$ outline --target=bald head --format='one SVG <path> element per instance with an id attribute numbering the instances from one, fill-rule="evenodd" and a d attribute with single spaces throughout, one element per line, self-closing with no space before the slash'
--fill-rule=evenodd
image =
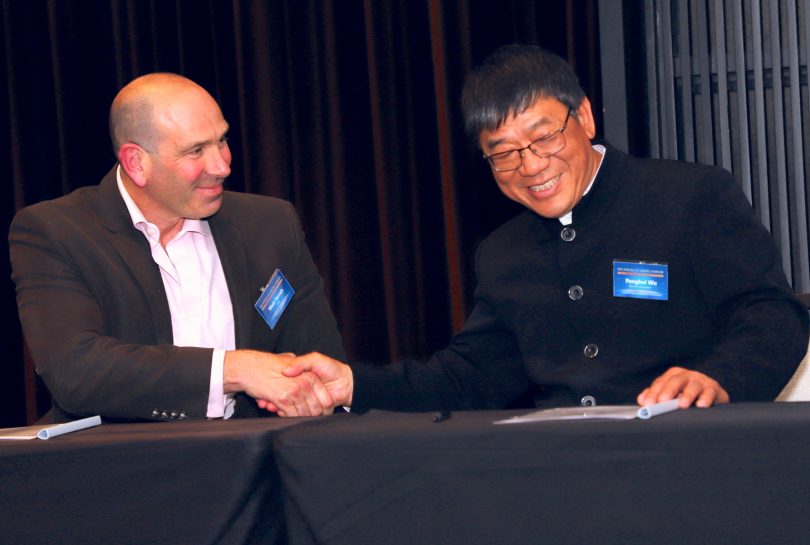
<path id="1" fill-rule="evenodd" d="M 129 143 L 136 143 L 149 152 L 155 152 L 159 145 L 160 133 L 155 122 L 160 115 L 175 104 L 180 104 L 188 93 L 201 93 L 213 100 L 205 89 L 189 79 L 179 75 L 170 73 L 152 73 L 137 78 L 122 88 L 115 98 L 110 109 L 109 125 L 114 152 L 117 154 L 122 145 Z"/>

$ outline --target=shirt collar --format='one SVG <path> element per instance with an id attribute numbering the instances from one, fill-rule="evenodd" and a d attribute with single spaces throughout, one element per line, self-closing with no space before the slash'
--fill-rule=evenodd
<path id="1" fill-rule="evenodd" d="M 124 186 L 121 175 L 121 165 L 119 164 L 116 169 L 116 178 L 117 184 L 120 194 L 126 205 L 134 227 L 149 236 L 149 228 L 158 229 L 155 225 L 147 220 Z M 196 232 L 207 236 L 211 236 L 210 228 L 207 221 L 185 218 L 181 229 L 176 238 L 181 236 L 186 232 Z"/>
<path id="2" fill-rule="evenodd" d="M 588 194 L 592 187 L 602 165 L 606 151 L 605 145 L 597 144 L 592 146 L 594 150 L 600 153 L 601 157 L 593 176 L 591 180 L 583 193 L 583 197 Z M 573 221 L 573 210 L 571 210 L 559 218 L 560 223 L 564 225 L 570 225 Z"/>

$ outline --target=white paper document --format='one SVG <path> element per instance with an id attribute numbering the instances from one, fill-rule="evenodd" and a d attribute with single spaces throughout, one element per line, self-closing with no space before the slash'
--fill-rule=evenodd
<path id="1" fill-rule="evenodd" d="M 585 407 L 574 407 L 556 408 L 540 410 L 502 420 L 495 421 L 495 424 L 514 424 L 534 422 L 565 420 L 604 419 L 648 419 L 678 409 L 678 399 L 668 401 L 640 408 L 634 405 L 609 405 Z"/>
<path id="2" fill-rule="evenodd" d="M 95 416 L 61 424 L 54 424 L 0 429 L 0 440 L 24 440 L 37 438 L 45 440 L 53 437 L 99 425 L 101 424 L 100 416 Z"/>

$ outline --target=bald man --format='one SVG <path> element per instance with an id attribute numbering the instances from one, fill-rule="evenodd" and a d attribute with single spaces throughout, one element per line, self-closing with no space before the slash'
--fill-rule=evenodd
<path id="1" fill-rule="evenodd" d="M 110 109 L 110 130 L 117 163 L 97 186 L 83 187 L 66 196 L 27 207 L 16 214 L 9 232 L 10 252 L 20 318 L 36 369 L 53 396 L 53 407 L 44 421 L 62 421 L 95 414 L 114 420 L 178 420 L 260 415 L 255 399 L 269 400 L 286 416 L 318 415 L 330 401 L 328 391 L 309 375 L 291 380 L 280 375 L 291 354 L 319 350 L 340 359 L 345 352 L 295 211 L 287 201 L 223 190 L 231 165 L 227 123 L 216 101 L 201 86 L 177 74 L 157 73 L 139 77 L 120 90 Z M 253 306 L 271 278 L 289 299 L 287 305 L 270 303 L 274 315 L 266 320 Z"/>

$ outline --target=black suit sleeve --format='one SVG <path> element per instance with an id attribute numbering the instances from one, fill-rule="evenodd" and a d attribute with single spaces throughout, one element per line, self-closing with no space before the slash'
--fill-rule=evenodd
<path id="1" fill-rule="evenodd" d="M 408 411 L 496 409 L 503 408 L 526 391 L 529 385 L 514 335 L 502 326 L 486 302 L 480 299 L 461 331 L 456 334 L 447 348 L 437 353 L 426 363 L 410 360 L 379 367 L 369 365 L 353 364 L 354 382 L 354 398 L 352 410 L 360 412 L 373 408 Z"/>
<path id="2" fill-rule="evenodd" d="M 786 282 L 779 253 L 769 233 L 760 222 L 738 185 L 728 172 L 713 168 L 698 186 L 704 190 L 696 194 L 690 207 L 693 212 L 688 220 L 691 230 L 689 237 L 693 242 L 690 259 L 691 268 L 708 310 L 717 324 L 720 335 L 718 343 L 701 358 L 683 363 L 713 378 L 728 392 L 732 401 L 771 401 L 788 380 L 807 349 L 808 329 L 808 313 L 793 296 Z"/>
<path id="3" fill-rule="evenodd" d="M 10 254 L 21 323 L 37 371 L 51 392 L 60 419 L 96 414 L 115 419 L 153 419 L 152 411 L 184 412 L 189 418 L 204 418 L 206 409 L 212 350 L 203 348 L 179 348 L 170 344 L 171 328 L 163 332 L 170 342 L 159 342 L 154 317 L 168 310 L 150 308 L 161 294 L 147 294 L 143 285 L 134 280 L 132 271 L 103 230 L 49 202 L 19 211 L 11 226 L 9 236 Z M 161 290 L 159 272 L 154 271 L 156 289 Z M 140 244 L 136 237 L 131 243 Z"/>

